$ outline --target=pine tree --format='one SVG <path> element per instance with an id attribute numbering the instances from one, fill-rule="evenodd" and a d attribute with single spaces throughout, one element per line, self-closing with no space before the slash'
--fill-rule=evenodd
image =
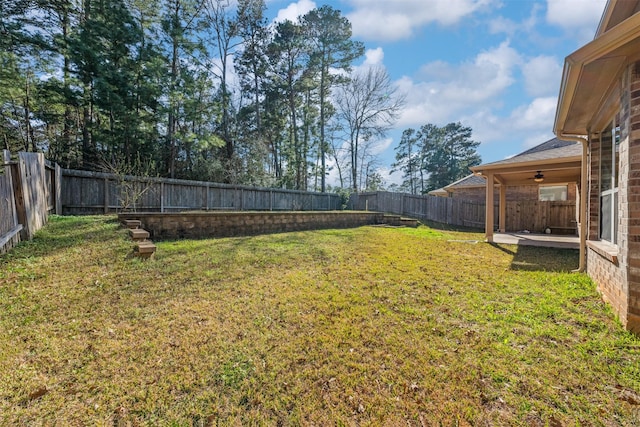
<path id="1" fill-rule="evenodd" d="M 321 178 L 321 191 L 326 192 L 326 156 L 328 149 L 328 144 L 326 140 L 326 127 L 333 109 L 329 104 L 331 89 L 339 80 L 340 73 L 330 73 L 330 69 L 349 72 L 353 61 L 364 54 L 364 44 L 351 40 L 352 33 L 351 24 L 346 18 L 342 17 L 340 11 L 334 9 L 330 6 L 325 5 L 307 13 L 302 19 L 301 24 L 311 43 L 311 65 L 316 68 L 319 74 L 318 90 L 319 94 L 319 155 L 321 166 L 319 171 Z"/>
<path id="2" fill-rule="evenodd" d="M 447 124 L 443 127 L 439 127 L 429 124 L 422 127 L 420 133 L 420 143 L 424 162 L 422 167 L 428 175 L 426 192 L 443 187 L 469 174 L 469 167 L 481 164 L 481 159 L 476 150 L 480 143 L 471 139 L 473 129 L 463 126 L 460 122 Z"/>
<path id="3" fill-rule="evenodd" d="M 403 177 L 404 181 L 402 185 L 408 188 L 411 194 L 418 194 L 422 192 L 422 183 L 419 176 L 421 163 L 421 158 L 418 143 L 418 135 L 414 128 L 404 130 L 399 144 L 395 148 L 395 161 L 392 165 L 392 173 L 399 171 L 403 172 Z"/>

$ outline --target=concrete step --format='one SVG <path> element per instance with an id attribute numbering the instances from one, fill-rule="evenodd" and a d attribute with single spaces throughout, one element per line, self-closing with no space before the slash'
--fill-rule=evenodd
<path id="1" fill-rule="evenodd" d="M 414 228 L 418 226 L 419 222 L 418 220 L 412 218 L 402 217 L 401 215 L 393 214 L 384 214 L 383 217 L 383 224 L 385 225 L 397 227 L 412 227 Z"/>
<path id="2" fill-rule="evenodd" d="M 415 219 L 409 218 L 401 218 L 400 221 L 400 225 L 403 226 L 415 228 L 418 227 L 419 221 Z"/>
<path id="3" fill-rule="evenodd" d="M 143 241 L 149 238 L 151 234 L 147 231 L 143 229 L 139 228 L 135 229 L 129 229 L 129 233 L 132 240 L 137 241 Z"/>
<path id="4" fill-rule="evenodd" d="M 385 214 L 383 217 L 383 223 L 387 225 L 394 226 L 400 226 L 401 224 L 401 216 L 399 215 L 389 214 Z"/>
<path id="5" fill-rule="evenodd" d="M 141 221 L 139 220 L 134 220 L 128 219 L 130 220 L 124 220 L 124 225 L 126 228 L 133 229 L 137 229 L 141 227 Z"/>
<path id="6" fill-rule="evenodd" d="M 142 258 L 150 258 L 156 251 L 156 246 L 153 242 L 149 241 L 143 241 L 137 243 L 134 247 L 134 256 Z"/>

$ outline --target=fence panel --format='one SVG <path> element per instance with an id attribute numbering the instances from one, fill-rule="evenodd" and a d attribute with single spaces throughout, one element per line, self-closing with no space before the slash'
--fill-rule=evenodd
<path id="1" fill-rule="evenodd" d="M 18 187 L 23 197 L 16 197 L 16 208 L 18 212 L 19 219 L 23 226 L 23 233 L 22 237 L 25 239 L 31 239 L 37 230 L 38 230 L 46 223 L 48 210 L 47 207 L 48 189 L 46 188 L 45 165 L 44 155 L 41 153 L 32 153 L 20 152 L 18 156 L 17 168 L 18 172 L 15 176 Z M 21 211 L 23 218 L 20 218 Z"/>
<path id="2" fill-rule="evenodd" d="M 486 212 L 485 203 L 472 200 L 457 198 L 449 198 L 426 195 L 416 195 L 382 192 L 353 194 L 349 201 L 349 208 L 356 210 L 378 211 L 410 216 L 418 219 L 459 226 L 484 229 Z M 508 201 L 505 207 L 506 219 L 505 223 L 506 231 L 513 232 L 527 230 L 532 232 L 541 233 L 548 227 L 552 228 L 553 232 L 572 234 L 576 232 L 576 204 L 572 201 L 535 201 L 535 200 Z M 494 206 L 494 226 L 496 230 L 499 222 L 499 206 L 496 202 Z"/>
<path id="3" fill-rule="evenodd" d="M 175 212 L 177 211 L 209 209 L 220 210 L 326 210 L 341 209 L 341 200 L 338 194 L 316 193 L 278 189 L 262 188 L 196 181 L 156 178 L 144 178 L 64 169 L 62 173 L 64 183 L 62 195 L 63 214 L 91 214 L 113 212 L 124 210 Z"/>
<path id="4" fill-rule="evenodd" d="M 0 169 L 0 253 L 6 252 L 22 240 L 30 240 L 40 228 L 45 225 L 50 212 L 60 213 L 60 186 L 61 182 L 59 166 L 45 161 L 43 153 L 31 153 L 19 152 L 16 161 L 11 161 L 11 153 L 7 150 L 2 150 Z"/>

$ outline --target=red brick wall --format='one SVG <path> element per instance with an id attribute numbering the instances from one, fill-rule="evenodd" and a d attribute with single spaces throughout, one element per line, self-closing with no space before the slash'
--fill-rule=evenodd
<path id="1" fill-rule="evenodd" d="M 461 187 L 463 188 L 457 188 L 450 193 L 452 198 L 462 199 L 476 202 L 480 202 L 484 203 L 486 199 L 485 187 L 471 187 L 467 188 Z M 499 191 L 494 191 L 494 199 L 498 201 L 499 195 Z"/>
<path id="2" fill-rule="evenodd" d="M 602 256 L 591 249 L 587 249 L 587 272 L 593 281 L 597 284 L 598 290 L 602 296 L 603 300 L 610 304 L 620 319 L 624 323 L 627 313 L 627 302 L 626 293 L 621 285 L 625 280 L 624 270 L 617 265 Z"/>
<path id="3" fill-rule="evenodd" d="M 619 150 L 618 226 L 617 247 L 613 249 L 617 256 L 617 264 L 591 249 L 587 250 L 587 272 L 596 284 L 604 300 L 608 302 L 627 329 L 640 333 L 640 108 L 640 62 L 627 68 L 620 82 L 620 109 L 616 120 L 620 125 L 621 140 Z M 589 149 L 589 161 L 588 234 L 588 239 L 598 242 L 599 238 L 599 175 L 598 160 L 601 142 L 597 133 L 590 136 Z M 605 121 L 610 118 L 602 117 Z"/>
<path id="4" fill-rule="evenodd" d="M 623 135 L 628 135 L 628 146 L 623 147 L 621 168 L 620 199 L 621 221 L 619 233 L 621 235 L 620 244 L 623 248 L 623 258 L 627 267 L 628 293 L 628 309 L 626 323 L 628 329 L 640 333 L 640 108 L 640 61 L 629 68 L 628 90 L 624 91 L 623 100 L 627 109 L 623 110 L 627 120 L 621 120 Z"/>

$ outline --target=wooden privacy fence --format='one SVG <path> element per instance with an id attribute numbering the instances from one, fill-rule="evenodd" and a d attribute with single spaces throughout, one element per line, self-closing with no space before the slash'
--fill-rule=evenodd
<path id="1" fill-rule="evenodd" d="M 477 202 L 453 198 L 448 198 L 426 195 L 414 195 L 403 193 L 377 192 L 353 194 L 350 199 L 349 208 L 359 210 L 373 210 L 409 216 L 417 219 L 464 227 L 484 228 L 485 214 L 485 204 Z M 497 208 L 495 217 L 497 218 Z"/>
<path id="2" fill-rule="evenodd" d="M 413 195 L 401 193 L 379 192 L 352 194 L 348 208 L 359 210 L 372 210 L 400 214 L 423 220 L 452 225 L 484 229 L 485 225 L 485 203 L 456 198 L 452 198 L 424 195 Z M 548 227 L 576 233 L 576 204 L 572 201 L 557 202 L 541 201 L 509 201 L 506 205 L 505 225 L 506 231 L 511 232 L 527 230 L 531 232 L 541 233 Z M 498 229 L 499 213 L 498 204 L 494 204 L 494 228 Z"/>
<path id="3" fill-rule="evenodd" d="M 3 149 L 0 171 L 0 254 L 7 251 L 21 240 L 30 240 L 36 232 L 46 223 L 48 212 L 60 213 L 60 168 L 56 165 L 46 162 L 42 153 L 18 153 L 17 160 L 12 160 L 9 151 Z"/>
<path id="4" fill-rule="evenodd" d="M 342 210 L 342 198 L 337 194 L 251 187 L 207 182 L 159 178 L 148 178 L 63 169 L 62 174 L 62 214 L 94 214 L 124 211 L 155 212 L 175 212 L 189 210 L 262 210 L 266 211 L 285 210 Z"/>

